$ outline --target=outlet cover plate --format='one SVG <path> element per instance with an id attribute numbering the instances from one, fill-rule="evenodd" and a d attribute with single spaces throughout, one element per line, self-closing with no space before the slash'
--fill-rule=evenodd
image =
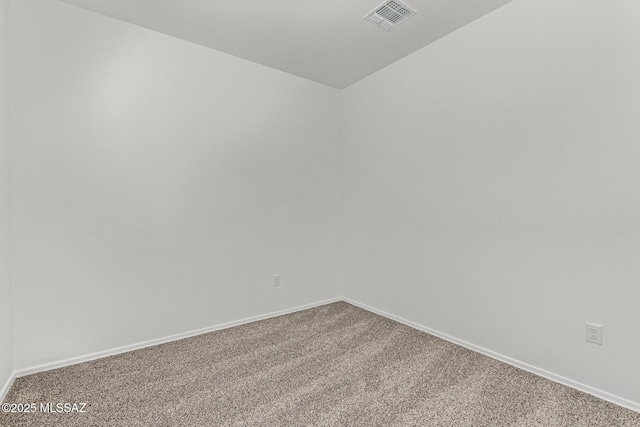
<path id="1" fill-rule="evenodd" d="M 602 345 L 602 325 L 591 323 L 586 323 L 586 341 L 595 344 Z"/>

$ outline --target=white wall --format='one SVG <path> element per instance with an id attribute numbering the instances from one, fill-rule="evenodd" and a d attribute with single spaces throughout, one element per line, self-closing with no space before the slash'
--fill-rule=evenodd
<path id="1" fill-rule="evenodd" d="M 640 287 L 640 3 L 635 0 L 518 0 L 344 90 L 345 152 L 345 296 L 450 335 L 636 402 L 640 402 L 640 342 L 638 338 Z M 603 347 L 585 342 L 585 320 L 604 325 Z"/>
<path id="2" fill-rule="evenodd" d="M 640 242 L 639 144 L 640 6 L 633 0 L 606 2 L 598 0 L 518 0 L 343 91 L 340 118 L 338 91 L 144 29 L 50 0 L 22 0 L 12 3 L 10 61 L 14 317 L 16 370 L 338 296 L 341 290 L 341 164 L 344 168 L 344 296 L 639 403 L 640 345 L 636 337 Z M 2 280 L 1 383 L 11 372 L 9 281 Z M 0 168 L 0 223 L 7 224 L 7 138 L 3 138 Z M 584 343 L 585 320 L 604 324 L 604 347 Z M 7 226 L 0 228 L 2 274 L 7 278 Z M 273 272 L 282 272 L 283 286 L 274 289 L 270 283 Z M 2 21 L 6 21 L 6 0 L 0 0 Z M 341 159 L 340 126 L 346 138 Z"/>
<path id="3" fill-rule="evenodd" d="M 9 213 L 8 158 L 9 148 L 8 144 L 7 75 L 8 42 L 7 38 L 8 32 L 8 0 L 0 0 L 0 400 L 2 395 L 2 391 L 13 372 L 13 355 L 11 309 L 12 303 L 9 266 Z"/>
<path id="4" fill-rule="evenodd" d="M 65 4 L 48 0 L 22 0 L 12 5 L 10 74 L 11 78 L 12 184 L 14 310 L 16 370 L 340 296 L 340 137 L 338 123 L 339 91 L 315 83 Z M 272 287 L 272 273 L 282 274 L 282 286 Z"/>

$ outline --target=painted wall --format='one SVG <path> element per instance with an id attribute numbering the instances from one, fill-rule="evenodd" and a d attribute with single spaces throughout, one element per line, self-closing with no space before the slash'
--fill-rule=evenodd
<path id="1" fill-rule="evenodd" d="M 638 337 L 640 289 L 640 3 L 634 0 L 605 1 L 597 0 L 518 0 L 344 90 L 345 250 L 345 296 L 450 335 L 635 402 L 640 402 L 640 341 Z M 604 325 L 604 346 L 585 343 L 585 320 Z"/>
<path id="2" fill-rule="evenodd" d="M 22 0 L 12 5 L 10 74 L 11 78 L 12 173 L 13 259 L 16 370 L 319 301 L 340 296 L 340 136 L 338 126 L 339 91 L 306 80 L 65 4 L 47 0 Z M 281 273 L 281 287 L 272 287 L 272 274 Z"/>
<path id="3" fill-rule="evenodd" d="M 13 371 L 12 321 L 11 317 L 12 309 L 9 263 L 9 191 L 8 180 L 9 176 L 8 163 L 9 146 L 8 141 L 8 99 L 7 95 L 8 81 L 7 69 L 8 47 L 8 0 L 0 0 L 0 397 L 4 388 Z"/>

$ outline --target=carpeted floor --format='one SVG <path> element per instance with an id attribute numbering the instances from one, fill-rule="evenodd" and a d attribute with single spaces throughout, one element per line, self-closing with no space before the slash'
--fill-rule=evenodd
<path id="1" fill-rule="evenodd" d="M 640 414 L 534 375 L 345 303 L 340 302 L 320 307 L 85 363 L 17 379 L 4 402 L 37 404 L 37 413 L 0 415 L 1 426 L 392 426 L 640 426 Z M 85 413 L 40 413 L 40 402 L 62 403 L 86 402 Z"/>

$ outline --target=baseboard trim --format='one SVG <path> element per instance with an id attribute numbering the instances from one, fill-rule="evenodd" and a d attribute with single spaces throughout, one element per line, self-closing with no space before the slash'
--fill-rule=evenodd
<path id="1" fill-rule="evenodd" d="M 5 383 L 0 391 L 0 403 L 3 402 L 7 395 L 9 390 L 13 384 L 13 383 L 16 378 L 16 374 L 17 373 L 13 372 L 12 373 Z"/>
<path id="2" fill-rule="evenodd" d="M 338 297 L 247 318 L 164 337 L 102 351 L 18 370 L 13 373 L 0 391 L 0 403 L 4 400 L 15 379 L 21 377 L 32 374 L 73 365 L 110 356 L 208 333 L 304 310 L 340 301 L 344 301 L 355 306 L 398 322 L 495 359 L 569 387 L 579 390 L 615 404 L 640 413 L 640 404 L 607 392 L 570 379 L 546 370 L 457 338 L 357 301 L 344 297 Z"/>
<path id="3" fill-rule="evenodd" d="M 510 357 L 476 345 L 403 318 L 386 312 L 351 299 L 343 297 L 343 301 L 371 312 L 406 325 L 415 329 L 422 331 L 471 350 L 540 376 L 561 384 L 592 395 L 615 404 L 640 413 L 640 404 L 607 392 L 567 378 L 557 374 Z"/>
<path id="4" fill-rule="evenodd" d="M 137 343 L 75 357 L 18 370 L 14 373 L 13 378 L 17 378 L 32 374 L 60 368 L 115 355 L 157 345 L 175 341 L 215 331 L 229 328 L 292 313 L 336 302 L 341 301 L 340 297 L 329 299 L 264 314 L 203 328 Z"/>

